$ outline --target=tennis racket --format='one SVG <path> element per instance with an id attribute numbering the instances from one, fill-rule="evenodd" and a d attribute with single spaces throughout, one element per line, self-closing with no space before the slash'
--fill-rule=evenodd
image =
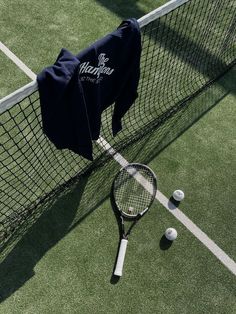
<path id="1" fill-rule="evenodd" d="M 137 163 L 131 163 L 126 166 L 119 171 L 114 180 L 112 188 L 114 204 L 119 211 L 120 215 L 121 228 L 122 234 L 116 266 L 115 268 L 114 275 L 118 276 L 122 276 L 123 267 L 128 241 L 128 237 L 132 229 L 137 222 L 149 209 L 154 200 L 156 194 L 157 188 L 157 182 L 156 177 L 152 170 L 145 165 Z M 132 221 L 132 223 L 127 231 L 125 233 L 124 218 L 128 219 Z"/>

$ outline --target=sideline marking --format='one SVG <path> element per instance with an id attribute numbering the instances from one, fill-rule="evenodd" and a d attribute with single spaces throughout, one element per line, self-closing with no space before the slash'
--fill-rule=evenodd
<path id="1" fill-rule="evenodd" d="M 33 80 L 37 79 L 36 78 L 36 74 L 31 71 L 17 56 L 13 53 L 0 41 L 0 50 L 10 59 L 24 72 L 27 76 Z"/>
<path id="2" fill-rule="evenodd" d="M 180 221 L 193 235 L 207 248 L 236 276 L 236 263 L 212 240 L 195 224 L 171 202 L 159 191 L 156 192 L 156 198 L 168 211 L 174 215 L 176 219 Z M 36 78 L 36 74 L 31 71 L 21 60 L 17 57 L 4 45 L 0 41 L 0 49 L 29 77 L 33 80 L 37 79 Z M 109 154 L 123 167 L 130 163 L 110 145 L 104 138 L 100 136 L 96 142 Z M 146 186 L 142 183 L 144 187 Z"/>
<path id="3" fill-rule="evenodd" d="M 233 259 L 232 259 L 212 240 L 195 224 L 177 207 L 165 196 L 158 190 L 155 198 L 180 222 L 210 251 L 214 254 L 216 258 L 218 258 L 221 262 L 223 264 L 236 276 L 236 264 Z M 128 161 L 113 148 L 111 146 L 105 139 L 100 136 L 97 142 L 102 148 L 106 151 L 123 167 L 127 165 Z M 140 182 L 148 191 L 148 184 Z"/>

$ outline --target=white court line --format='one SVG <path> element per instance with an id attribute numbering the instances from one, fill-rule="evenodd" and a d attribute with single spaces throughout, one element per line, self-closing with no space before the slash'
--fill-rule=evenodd
<path id="1" fill-rule="evenodd" d="M 27 76 L 33 80 L 37 79 L 36 78 L 36 74 L 31 71 L 17 56 L 13 53 L 1 42 L 0 43 L 0 50 L 10 59 L 24 72 Z"/>
<path id="2" fill-rule="evenodd" d="M 156 195 L 156 199 L 171 213 L 200 241 L 236 276 L 236 264 L 221 248 L 217 246 L 215 242 L 213 241 L 182 212 L 159 191 L 157 191 Z M 0 48 L 5 54 L 11 58 L 14 63 L 19 66 L 20 69 L 25 72 L 25 74 L 33 80 L 37 79 L 36 78 L 36 74 L 31 71 L 21 60 L 17 57 L 4 45 L 0 41 Z M 105 151 L 109 154 L 123 167 L 129 163 L 123 156 L 116 152 L 106 140 L 100 136 L 97 142 Z"/>
<path id="3" fill-rule="evenodd" d="M 156 199 L 179 221 L 209 250 L 236 276 L 236 264 L 233 259 L 232 259 L 212 240 L 195 224 L 177 207 L 166 197 L 158 190 L 156 194 Z M 111 146 L 104 138 L 100 137 L 97 141 L 97 143 L 115 159 L 122 167 L 127 166 L 128 162 L 125 158 L 115 151 Z M 143 179 L 141 183 L 148 191 L 148 184 L 143 184 Z"/>

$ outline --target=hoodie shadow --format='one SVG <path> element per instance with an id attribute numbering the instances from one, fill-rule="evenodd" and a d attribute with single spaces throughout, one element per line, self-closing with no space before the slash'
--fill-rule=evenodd
<path id="1" fill-rule="evenodd" d="M 8 242 L 9 250 L 2 252 L 0 267 L 0 302 L 2 302 L 21 287 L 31 278 L 34 276 L 34 268 L 43 256 L 65 236 L 82 222 L 89 215 L 95 210 L 109 197 L 114 176 L 120 168 L 112 158 L 108 159 L 105 158 L 105 164 L 101 165 L 99 159 L 94 162 L 94 169 L 91 169 L 81 176 L 71 185 L 64 189 L 56 198 L 54 196 L 50 203 L 42 204 L 43 208 L 39 210 L 40 214 L 35 213 L 35 217 L 32 218 L 32 223 L 27 225 L 19 236 L 20 240 L 15 243 Z M 23 226 L 19 229 L 24 229 Z"/>
<path id="2" fill-rule="evenodd" d="M 87 180 L 85 179 L 80 180 L 79 184 L 66 194 L 61 197 L 54 203 L 50 209 L 46 210 L 34 224 L 30 228 L 20 241 L 16 245 L 3 261 L 0 265 L 0 301 L 2 302 L 27 282 L 31 278 L 34 276 L 34 267 L 47 251 L 57 244 L 68 232 L 69 227 L 73 221 L 79 206 Z"/>

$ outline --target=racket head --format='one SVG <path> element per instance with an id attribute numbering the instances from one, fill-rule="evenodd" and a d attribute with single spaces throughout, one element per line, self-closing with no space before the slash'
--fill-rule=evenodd
<path id="1" fill-rule="evenodd" d="M 155 198 L 156 193 L 157 189 L 157 181 L 155 173 L 147 166 L 139 163 L 130 163 L 121 169 L 116 176 L 113 183 L 113 197 L 115 204 L 117 208 L 123 216 L 127 218 L 134 219 L 138 216 L 142 215 L 149 209 Z"/>

